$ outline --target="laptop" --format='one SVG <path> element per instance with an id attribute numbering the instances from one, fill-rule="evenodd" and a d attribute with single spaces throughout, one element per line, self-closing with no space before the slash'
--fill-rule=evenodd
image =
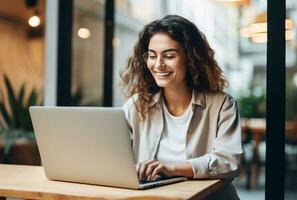
<path id="1" fill-rule="evenodd" d="M 161 180 L 142 183 L 138 179 L 127 123 L 122 108 L 83 107 L 60 107 L 38 106 L 31 106 L 29 110 L 32 121 L 37 143 L 40 153 L 43 166 L 47 177 L 52 180 L 56 180 L 92 184 L 118 187 L 136 189 L 145 189 L 185 180 L 185 177 L 177 177 Z"/>

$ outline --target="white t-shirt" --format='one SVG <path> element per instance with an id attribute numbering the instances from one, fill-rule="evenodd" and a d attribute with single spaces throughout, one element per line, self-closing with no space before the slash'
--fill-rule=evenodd
<path id="1" fill-rule="evenodd" d="M 191 103 L 189 105 L 186 111 L 182 115 L 178 116 L 174 116 L 170 114 L 163 100 L 164 121 L 165 119 L 164 127 L 161 140 L 159 146 L 156 156 L 156 158 L 160 163 L 170 165 L 181 163 L 185 163 L 187 159 L 186 154 L 186 136 L 188 127 L 193 114 Z"/>

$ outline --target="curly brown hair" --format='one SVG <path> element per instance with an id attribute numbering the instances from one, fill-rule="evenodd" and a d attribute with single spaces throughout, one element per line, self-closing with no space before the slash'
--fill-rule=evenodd
<path id="1" fill-rule="evenodd" d="M 128 59 L 128 63 L 124 71 L 121 73 L 122 83 L 125 89 L 125 93 L 128 98 L 136 94 L 139 95 L 135 103 L 138 114 L 140 120 L 144 120 L 149 110 L 153 95 L 160 91 L 161 89 L 156 83 L 146 64 L 145 60 L 143 58 L 143 54 L 148 51 L 149 42 L 153 35 L 160 33 L 166 33 L 174 40 L 180 43 L 184 50 L 186 55 L 187 64 L 188 68 L 187 77 L 188 84 L 192 89 L 200 91 L 222 91 L 227 84 L 226 80 L 221 69 L 214 58 L 214 50 L 210 47 L 204 34 L 190 21 L 178 15 L 168 15 L 163 18 L 152 22 L 145 26 L 143 30 L 139 34 L 139 38 L 134 48 L 134 54 Z"/>

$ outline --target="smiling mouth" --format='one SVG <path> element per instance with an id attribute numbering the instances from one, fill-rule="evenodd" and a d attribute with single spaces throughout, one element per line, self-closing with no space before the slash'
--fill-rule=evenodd
<path id="1" fill-rule="evenodd" d="M 159 77 L 166 77 L 170 76 L 173 72 L 154 72 L 155 75 Z"/>

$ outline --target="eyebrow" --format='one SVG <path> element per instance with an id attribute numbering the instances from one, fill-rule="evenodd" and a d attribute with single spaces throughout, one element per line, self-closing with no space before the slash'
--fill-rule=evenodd
<path id="1" fill-rule="evenodd" d="M 163 51 L 160 53 L 164 53 L 172 51 L 178 52 L 178 50 L 176 49 L 167 49 Z M 150 52 L 156 53 L 157 52 L 151 49 L 147 50 Z"/>

